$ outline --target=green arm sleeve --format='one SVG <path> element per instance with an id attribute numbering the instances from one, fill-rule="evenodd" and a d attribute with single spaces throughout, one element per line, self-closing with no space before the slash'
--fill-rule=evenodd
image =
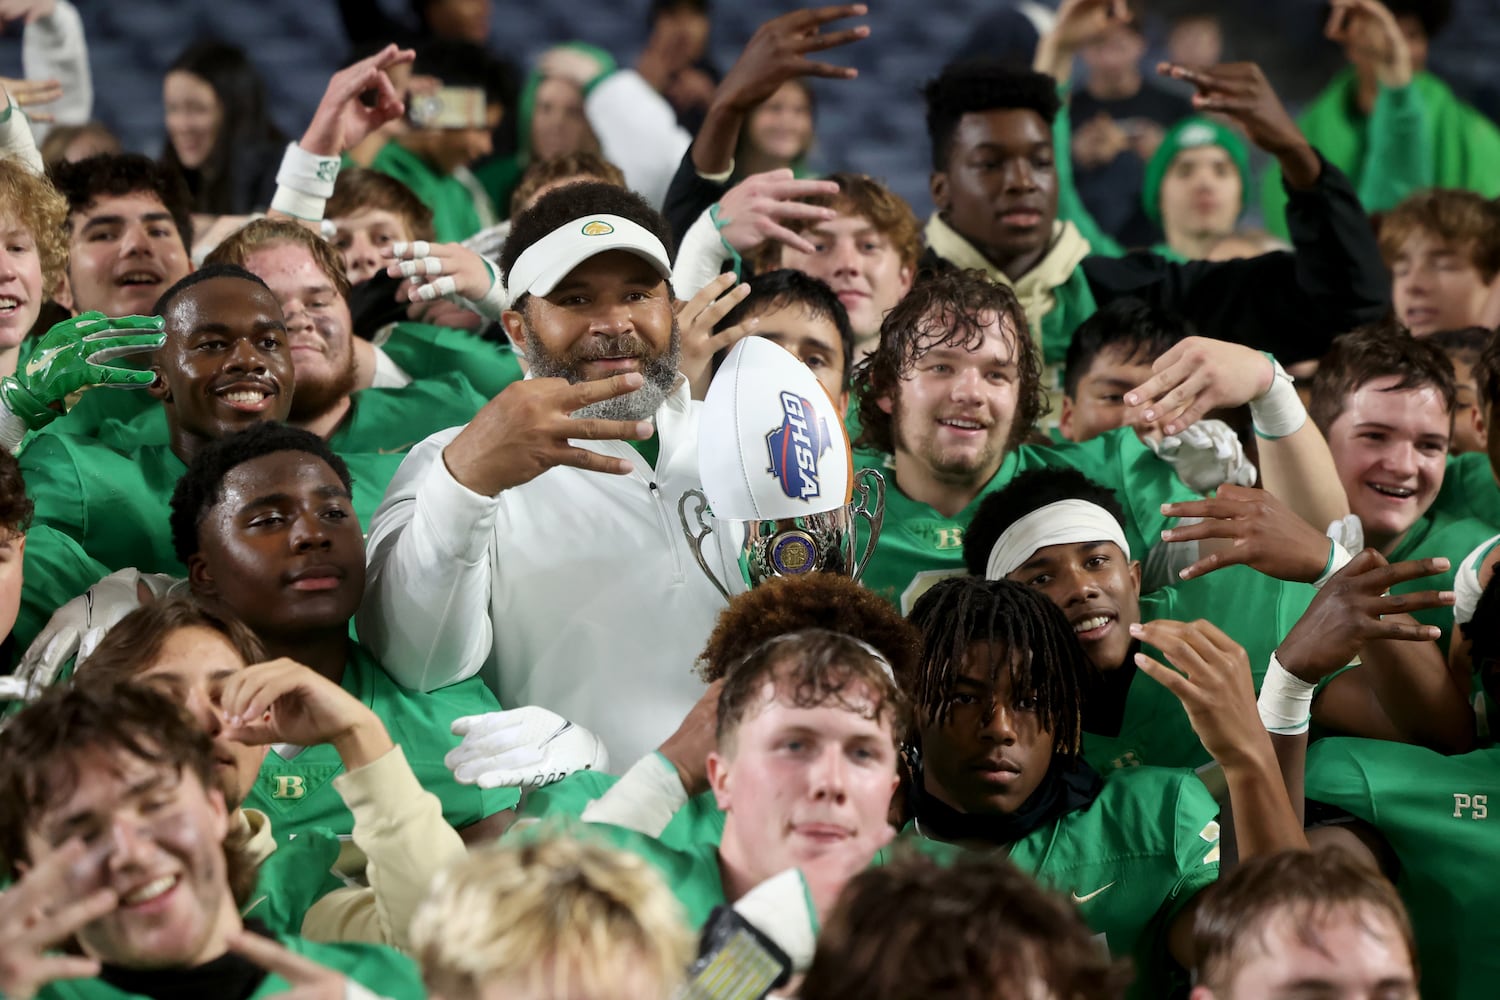
<path id="1" fill-rule="evenodd" d="M 1434 161 L 1424 139 L 1428 132 L 1426 110 L 1417 87 L 1410 85 L 1397 89 L 1380 87 L 1372 113 L 1368 132 L 1369 144 L 1363 167 L 1359 174 L 1357 194 L 1366 211 L 1377 212 L 1390 209 L 1412 192 L 1431 186 L 1435 183 Z"/>
<path id="2" fill-rule="evenodd" d="M 1084 205 L 1077 191 L 1071 161 L 1071 134 L 1070 111 L 1066 86 L 1059 86 L 1058 91 L 1064 103 L 1053 124 L 1055 166 L 1058 184 L 1058 219 L 1072 222 L 1089 244 L 1092 254 L 1115 257 L 1123 256 L 1126 251 L 1120 244 L 1102 230 Z"/>

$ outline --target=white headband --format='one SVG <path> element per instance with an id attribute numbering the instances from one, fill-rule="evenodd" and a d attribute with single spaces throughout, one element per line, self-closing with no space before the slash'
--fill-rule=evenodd
<path id="1" fill-rule="evenodd" d="M 577 266 L 594 256 L 612 250 L 628 251 L 649 262 L 664 279 L 671 276 L 670 258 L 660 239 L 642 226 L 626 218 L 608 214 L 580 217 L 561 226 L 528 247 L 519 256 L 506 276 L 506 285 L 512 302 L 527 294 L 547 295 Z"/>
<path id="2" fill-rule="evenodd" d="M 986 568 L 986 580 L 1003 579 L 1031 559 L 1039 549 L 1052 545 L 1102 541 L 1114 542 L 1129 560 L 1130 549 L 1120 524 L 1108 511 L 1096 504 L 1080 499 L 1066 499 L 1040 507 L 1016 521 L 1002 533 L 992 548 Z"/>

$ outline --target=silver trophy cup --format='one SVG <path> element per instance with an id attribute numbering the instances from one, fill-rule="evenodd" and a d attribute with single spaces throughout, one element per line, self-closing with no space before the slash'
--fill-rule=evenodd
<path id="1" fill-rule="evenodd" d="M 863 469 L 855 474 L 852 502 L 833 510 L 785 519 L 736 522 L 745 526 L 745 537 L 738 561 L 745 586 L 752 588 L 770 577 L 797 575 L 816 571 L 841 573 L 857 581 L 865 569 L 879 539 L 884 511 L 884 479 L 875 469 Z M 709 504 L 701 490 L 689 490 L 681 496 L 678 506 L 681 524 L 699 566 L 728 601 L 732 597 L 730 588 L 718 578 L 705 556 L 704 546 L 714 529 L 707 519 Z M 870 532 L 862 553 L 857 553 L 856 519 L 864 519 Z"/>

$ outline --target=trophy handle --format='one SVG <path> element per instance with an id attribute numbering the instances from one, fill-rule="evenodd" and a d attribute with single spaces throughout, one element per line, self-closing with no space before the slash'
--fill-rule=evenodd
<path id="1" fill-rule="evenodd" d="M 863 553 L 859 558 L 852 575 L 854 580 L 859 581 L 873 554 L 880 535 L 883 521 L 885 485 L 883 477 L 876 469 L 865 468 L 855 474 L 855 499 L 851 506 L 851 511 L 855 517 L 865 520 L 869 526 L 869 537 Z"/>
<path id="2" fill-rule="evenodd" d="M 703 516 L 708 506 L 707 498 L 700 490 L 692 489 L 683 493 L 679 500 L 678 507 L 679 516 L 684 534 L 689 540 L 692 552 L 698 564 L 707 577 L 711 580 L 727 602 L 731 600 L 730 592 L 719 579 L 710 567 L 703 552 L 703 543 L 713 532 L 713 527 L 706 523 Z M 689 517 L 688 506 L 690 500 L 695 501 L 691 522 Z M 696 523 L 696 530 L 692 524 Z"/>

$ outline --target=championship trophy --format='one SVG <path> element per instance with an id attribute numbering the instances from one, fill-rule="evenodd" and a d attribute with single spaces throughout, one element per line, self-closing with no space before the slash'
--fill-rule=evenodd
<path id="1" fill-rule="evenodd" d="M 712 571 L 703 546 L 715 530 L 742 535 L 738 559 L 744 585 L 753 588 L 766 578 L 820 571 L 860 577 L 879 538 L 884 508 L 884 480 L 873 468 L 855 474 L 842 416 L 815 375 L 802 361 L 768 339 L 747 336 L 732 349 L 715 376 L 704 401 L 699 433 L 699 470 L 703 490 L 689 490 L 678 500 L 679 517 L 697 562 L 727 600 L 733 589 Z M 866 523 L 861 553 L 858 526 L 861 519 Z"/>

